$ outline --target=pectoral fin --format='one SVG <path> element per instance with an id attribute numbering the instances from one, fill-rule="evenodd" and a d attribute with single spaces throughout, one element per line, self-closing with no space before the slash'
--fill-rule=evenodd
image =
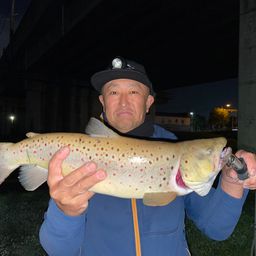
<path id="1" fill-rule="evenodd" d="M 19 179 L 22 185 L 25 189 L 29 191 L 33 191 L 46 181 L 48 176 L 48 170 L 44 168 L 37 165 L 31 164 L 25 164 L 27 165 L 23 165 L 20 169 L 21 170 L 20 172 Z"/>
<path id="2" fill-rule="evenodd" d="M 143 203 L 148 206 L 163 206 L 168 204 L 174 200 L 176 198 L 177 194 L 178 193 L 172 192 L 158 192 L 154 193 L 145 193 L 143 199 Z"/>

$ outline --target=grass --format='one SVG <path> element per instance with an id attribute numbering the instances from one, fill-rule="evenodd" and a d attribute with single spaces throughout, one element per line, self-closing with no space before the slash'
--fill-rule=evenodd
<path id="1" fill-rule="evenodd" d="M 0 256 L 47 256 L 40 244 L 38 235 L 40 227 L 43 221 L 44 214 L 48 207 L 49 195 L 47 186 L 44 185 L 33 192 L 26 192 L 21 186 L 10 182 L 4 182 L 0 187 Z M 227 240 L 219 242 L 210 239 L 201 233 L 190 220 L 186 219 L 186 235 L 192 256 L 217 256 L 215 255 L 224 256 L 249 256 L 254 234 L 253 224 L 254 222 L 254 191 L 250 191 L 245 203 L 241 217 L 232 235 Z M 224 136 L 219 133 L 216 134 L 202 133 L 177 134 L 179 138 L 184 139 L 188 136 L 194 139 L 202 137 L 205 138 L 209 137 Z M 236 138 L 233 133 L 228 136 L 228 146 L 232 147 L 235 152 L 236 148 Z M 18 173 L 14 173 L 9 181 L 16 177 Z"/>
<path id="2" fill-rule="evenodd" d="M 38 235 L 40 227 L 43 221 L 43 217 L 48 205 L 49 195 L 47 188 L 43 187 L 33 192 L 28 192 L 21 188 L 16 184 L 7 185 L 13 189 L 7 189 L 8 192 L 0 193 L 0 256 L 47 256 L 40 244 Z"/>

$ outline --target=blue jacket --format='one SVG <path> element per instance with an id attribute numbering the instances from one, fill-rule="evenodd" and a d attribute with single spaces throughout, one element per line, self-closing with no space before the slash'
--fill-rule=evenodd
<path id="1" fill-rule="evenodd" d="M 75 255 L 90 256 L 113 256 L 117 255 L 128 256 L 135 256 L 136 254 L 131 200 L 118 198 L 99 194 L 95 194 L 90 200 L 89 207 L 81 216 L 71 217 L 62 213 L 51 198 L 40 232 L 40 240 L 43 247 L 50 256 L 71 256 Z M 230 196 L 223 191 L 219 184 L 216 190 L 213 187 L 207 196 L 201 197 L 193 192 L 185 196 L 179 197 L 166 206 L 154 207 L 145 206 L 141 200 L 136 200 L 138 214 L 141 248 L 142 256 L 184 256 L 189 256 L 188 248 L 184 233 L 184 226 L 185 210 L 188 218 L 193 220 L 199 229 L 210 238 L 217 240 L 224 240 L 232 233 L 239 219 L 248 190 L 245 190 L 244 195 L 242 199 L 237 199 Z M 154 138 L 167 138 L 176 139 L 175 135 L 155 125 Z"/>

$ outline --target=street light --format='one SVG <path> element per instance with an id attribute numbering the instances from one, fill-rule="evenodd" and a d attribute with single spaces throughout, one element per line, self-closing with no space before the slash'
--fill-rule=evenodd
<path id="1" fill-rule="evenodd" d="M 190 113 L 190 117 L 192 117 L 191 121 L 192 127 L 192 132 L 193 130 L 193 114 L 195 113 L 191 112 Z"/>
<path id="2" fill-rule="evenodd" d="M 237 111 L 237 109 L 227 109 L 227 111 L 229 111 L 231 114 L 231 123 L 232 121 L 231 129 L 233 132 L 233 112 Z M 231 107 L 231 104 L 226 104 L 226 106 L 227 108 Z"/>
<path id="3" fill-rule="evenodd" d="M 15 118 L 14 116 L 10 116 L 11 123 L 12 125 Z"/>

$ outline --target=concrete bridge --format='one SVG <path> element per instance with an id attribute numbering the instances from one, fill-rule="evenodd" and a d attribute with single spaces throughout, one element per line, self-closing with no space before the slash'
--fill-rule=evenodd
<path id="1" fill-rule="evenodd" d="M 157 91 L 239 77 L 239 125 L 238 130 L 239 146 L 254 151 L 256 145 L 255 125 L 255 104 L 256 60 L 255 45 L 256 40 L 255 2 L 247 0 L 185 1 L 160 1 L 136 0 L 132 1 L 100 0 L 85 1 L 81 0 L 33 0 L 0 60 L 0 120 L 1 124 L 0 133 L 35 131 L 35 132 L 64 131 L 82 132 L 90 116 L 97 116 L 102 111 L 97 99 L 98 95 L 90 85 L 90 75 L 104 68 L 111 58 L 118 55 L 143 63 Z M 12 121 L 5 119 L 11 115 L 16 117 Z"/>

